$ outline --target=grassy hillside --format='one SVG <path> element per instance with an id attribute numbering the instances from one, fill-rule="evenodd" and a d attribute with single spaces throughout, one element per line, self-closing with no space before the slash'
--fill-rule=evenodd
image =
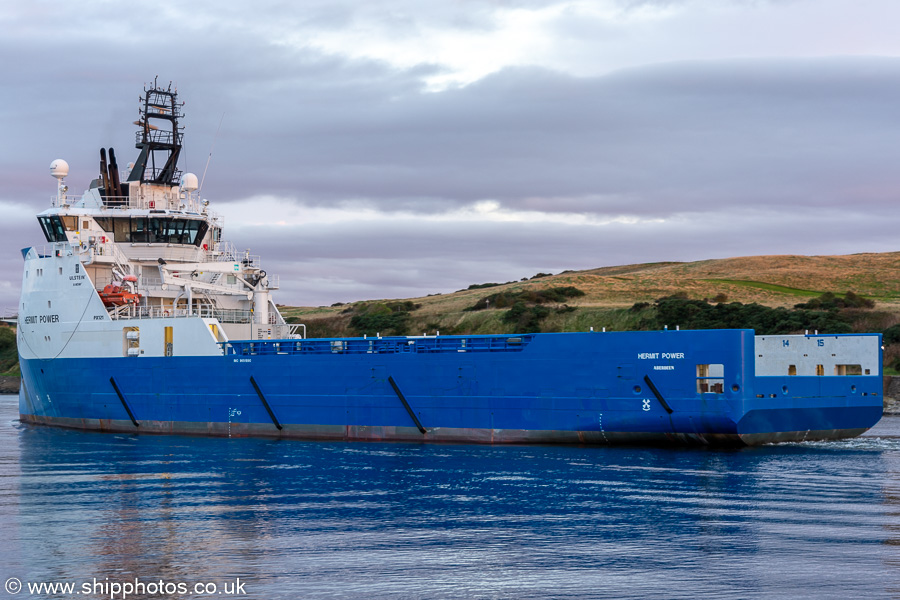
<path id="1" fill-rule="evenodd" d="M 619 266 L 567 272 L 494 286 L 463 290 L 455 293 L 406 300 L 417 307 L 409 312 L 408 324 L 410 332 L 498 333 L 512 332 L 512 323 L 503 321 L 504 306 L 480 311 L 465 311 L 483 299 L 499 292 L 516 292 L 573 286 L 585 294 L 556 303 L 555 310 L 563 304 L 575 309 L 567 312 L 555 311 L 544 318 L 542 331 L 584 330 L 592 326 L 619 329 L 639 328 L 643 318 L 629 309 L 637 302 L 652 303 L 660 297 L 683 294 L 688 298 L 725 302 L 756 303 L 770 307 L 791 307 L 827 292 L 842 293 L 850 291 L 875 301 L 876 309 L 858 317 L 860 327 L 881 330 L 900 321 L 900 252 L 841 256 L 762 256 L 712 260 L 684 263 L 655 263 Z M 327 307 L 285 307 L 282 311 L 285 316 L 307 324 L 310 335 L 353 335 L 350 320 L 361 310 L 371 310 L 372 306 L 387 306 L 392 301 L 382 300 Z"/>

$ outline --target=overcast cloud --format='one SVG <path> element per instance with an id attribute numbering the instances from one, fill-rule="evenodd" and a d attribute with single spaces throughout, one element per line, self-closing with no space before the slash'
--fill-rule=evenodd
<path id="1" fill-rule="evenodd" d="M 16 305 L 21 277 L 21 247 L 43 242 L 34 214 L 46 208 L 55 188 L 47 167 L 57 157 L 70 162 L 69 188 L 83 190 L 99 170 L 98 148 L 113 146 L 124 163 L 134 155 L 134 121 L 142 88 L 156 76 L 176 84 L 186 105 L 184 169 L 202 175 L 210 150 L 214 149 L 202 193 L 226 219 L 226 237 L 262 256 L 268 272 L 282 275 L 278 302 L 305 305 L 452 291 L 476 282 L 509 280 L 544 272 L 638 262 L 784 253 L 825 254 L 897 250 L 900 77 L 900 4 L 891 0 L 629 0 L 418 3 L 405 0 L 378 2 L 157 2 L 148 10 L 112 3 L 0 2 L 0 204 L 5 251 L 0 256 L 0 307 Z"/>

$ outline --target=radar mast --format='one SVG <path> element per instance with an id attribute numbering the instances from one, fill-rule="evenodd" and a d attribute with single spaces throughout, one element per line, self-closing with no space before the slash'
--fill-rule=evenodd
<path id="1" fill-rule="evenodd" d="M 129 181 L 174 186 L 179 184 L 181 173 L 176 167 L 182 147 L 183 127 L 179 125 L 179 119 L 183 116 L 181 110 L 184 103 L 177 102 L 177 89 L 173 89 L 170 81 L 168 88 L 162 89 L 154 78 L 153 86 L 144 90 L 139 119 L 134 123 L 140 127 L 136 136 L 136 147 L 141 151 L 127 180 Z"/>

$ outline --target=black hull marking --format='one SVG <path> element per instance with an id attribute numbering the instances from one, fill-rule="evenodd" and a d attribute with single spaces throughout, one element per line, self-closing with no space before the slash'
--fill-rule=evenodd
<path id="1" fill-rule="evenodd" d="M 264 396 L 253 376 L 250 376 L 250 381 L 273 423 L 279 431 L 283 429 L 283 427 L 280 423 L 271 407 Z"/>
<path id="2" fill-rule="evenodd" d="M 423 426 L 417 417 L 396 383 L 391 375 L 387 378 L 391 386 L 415 424 L 421 434 L 425 435 L 427 431 Z"/>
<path id="3" fill-rule="evenodd" d="M 114 378 L 115 377 L 110 377 L 110 382 L 132 422 L 135 427 L 140 427 L 140 423 L 136 419 L 124 396 L 120 390 Z"/>
<path id="4" fill-rule="evenodd" d="M 645 382 L 648 386 L 660 404 L 666 411 L 670 416 L 673 412 L 673 409 L 670 407 L 661 394 L 656 386 L 649 377 L 647 374 L 643 378 Z"/>

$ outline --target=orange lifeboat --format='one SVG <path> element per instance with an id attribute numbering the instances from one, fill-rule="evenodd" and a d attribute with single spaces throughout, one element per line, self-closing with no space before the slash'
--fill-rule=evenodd
<path id="1" fill-rule="evenodd" d="M 131 292 L 126 288 L 113 284 L 105 286 L 99 293 L 101 299 L 105 306 L 121 306 L 127 304 L 132 304 L 136 305 L 140 304 L 141 295 L 136 293 Z"/>

